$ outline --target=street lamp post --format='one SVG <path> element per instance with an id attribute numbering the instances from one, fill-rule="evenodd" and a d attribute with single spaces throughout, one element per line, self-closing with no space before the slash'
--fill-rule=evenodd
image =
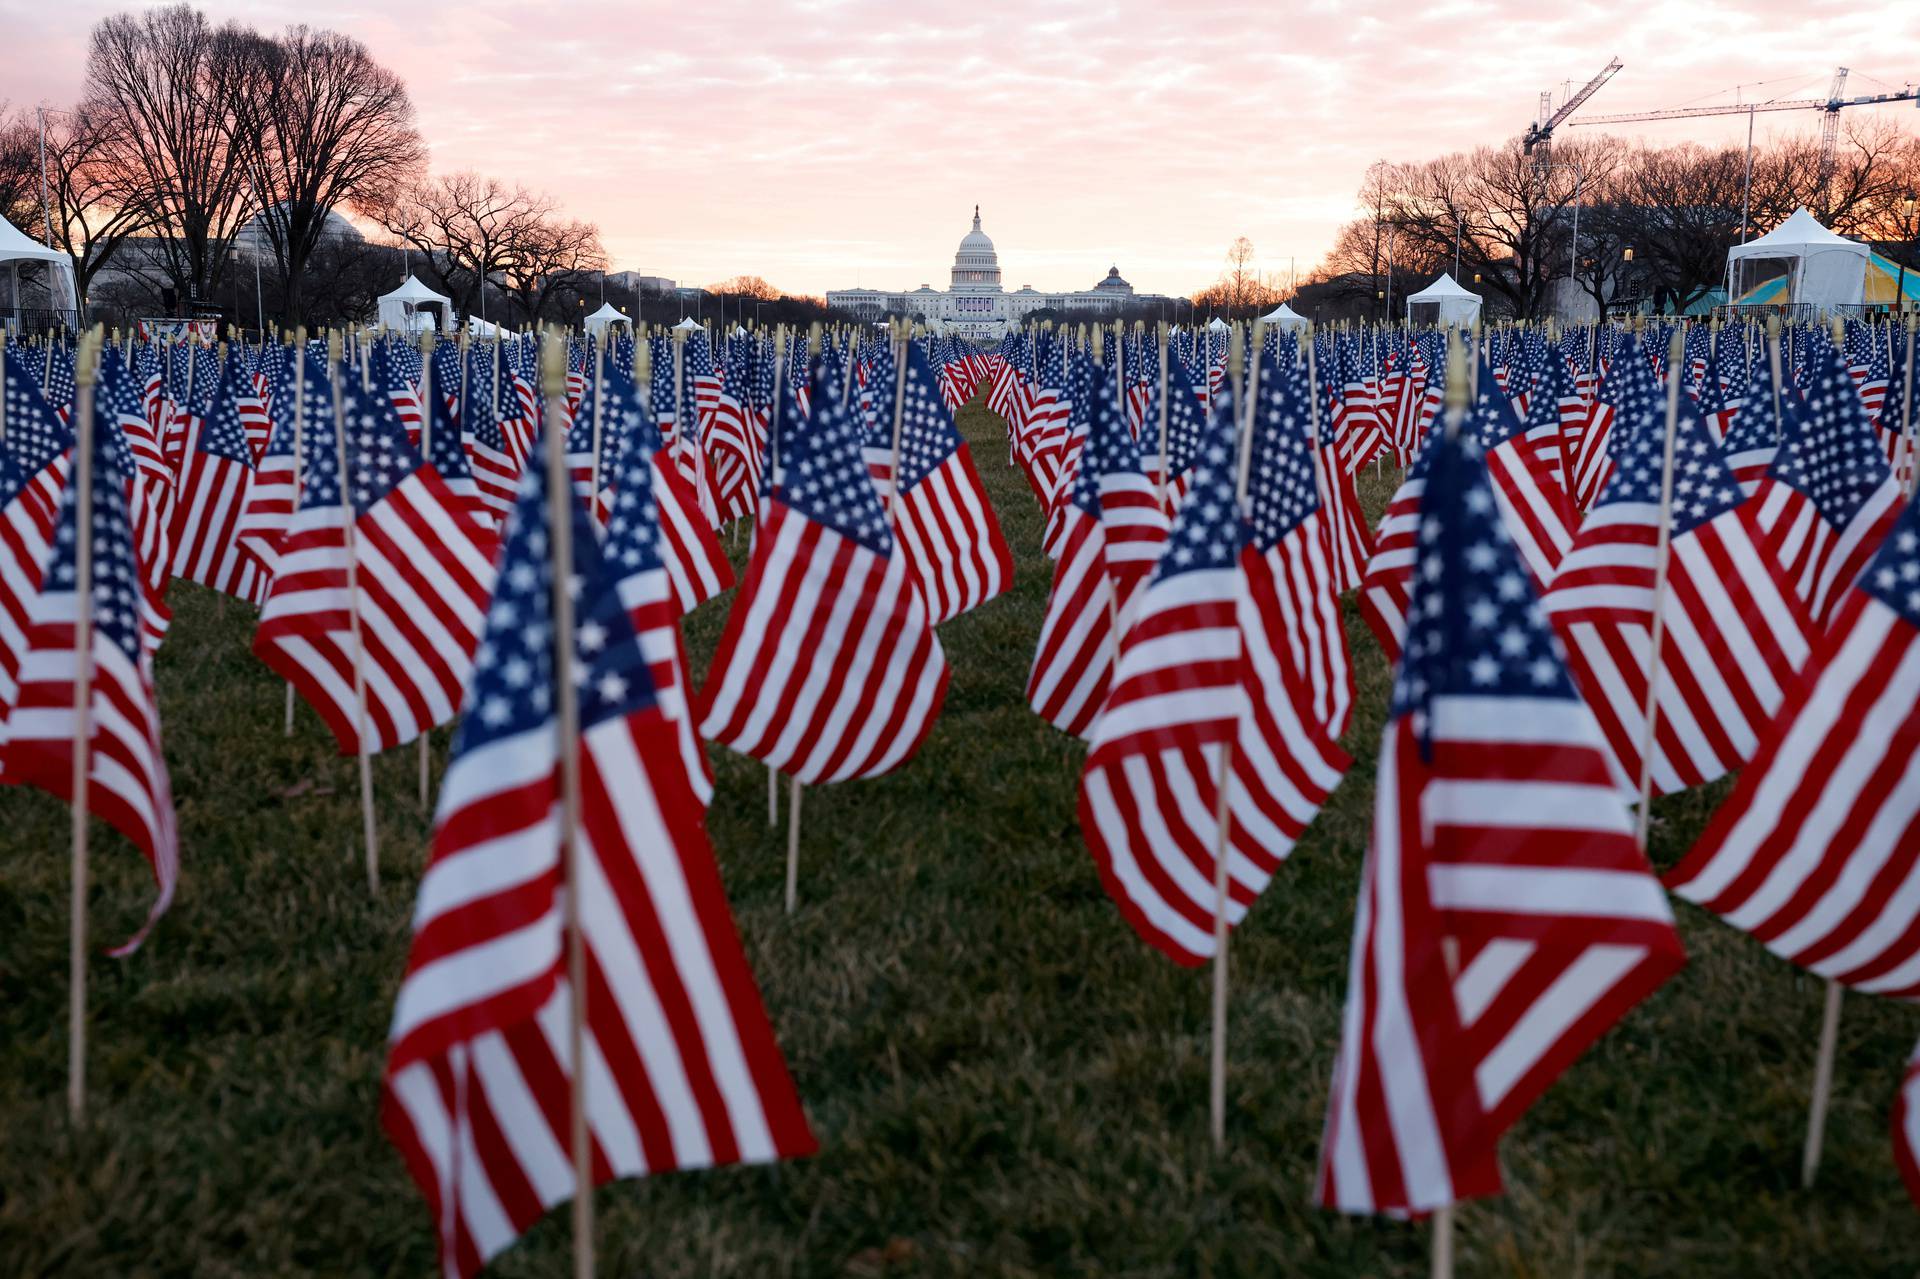
<path id="1" fill-rule="evenodd" d="M 1903 216 L 1902 220 L 1903 224 L 1902 230 L 1907 232 L 1910 241 L 1909 252 L 1920 249 L 1920 224 L 1915 223 L 1916 196 L 1910 192 L 1902 202 Z M 1904 281 L 1906 270 L 1906 263 L 1904 255 L 1899 265 L 1899 273 L 1894 302 L 1896 315 L 1906 310 L 1905 302 Z"/>

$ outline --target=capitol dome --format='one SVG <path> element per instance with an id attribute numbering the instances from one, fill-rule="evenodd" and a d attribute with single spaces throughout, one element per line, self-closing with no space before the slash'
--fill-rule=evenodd
<path id="1" fill-rule="evenodd" d="M 993 241 L 982 231 L 979 208 L 976 204 L 971 231 L 963 237 L 955 254 L 950 287 L 955 293 L 1001 292 L 1001 277 Z"/>
<path id="2" fill-rule="evenodd" d="M 1116 265 L 1111 267 L 1106 277 L 1093 286 L 1095 292 L 1100 292 L 1132 294 L 1134 290 L 1132 285 L 1121 277 Z"/>

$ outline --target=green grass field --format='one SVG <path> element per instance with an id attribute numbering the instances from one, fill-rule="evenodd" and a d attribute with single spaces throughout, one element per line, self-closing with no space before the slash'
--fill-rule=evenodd
<path id="1" fill-rule="evenodd" d="M 1424 1226 L 1332 1215 L 1310 1204 L 1389 673 L 1369 632 L 1349 614 L 1359 685 L 1352 771 L 1234 940 L 1227 1152 L 1214 1155 L 1207 1134 L 1208 973 L 1178 969 L 1135 938 L 1104 894 L 1074 824 L 1080 746 L 1040 723 L 1021 695 L 1049 584 L 1033 503 L 1005 459 L 999 423 L 977 400 L 961 414 L 1015 555 L 1018 579 L 1009 594 L 942 630 L 954 676 L 943 713 L 920 755 L 893 777 L 807 792 L 798 914 L 782 914 L 785 832 L 768 828 L 764 769 L 720 750 L 711 829 L 739 926 L 822 1150 L 808 1162 L 622 1182 L 598 1192 L 603 1276 L 1421 1275 L 1428 1261 Z M 303 707 L 291 739 L 282 735 L 283 686 L 249 652 L 252 610 L 181 585 L 158 679 L 185 863 L 178 901 L 140 954 L 92 961 L 90 1121 L 76 1132 L 65 1119 L 68 814 L 40 793 L 0 792 L 0 1275 L 428 1275 L 434 1235 L 422 1202 L 376 1124 L 380 1069 L 431 814 L 417 803 L 413 749 L 375 761 L 383 866 L 377 901 L 363 882 L 355 772 Z M 1679 908 L 1691 964 L 1565 1074 L 1503 1144 L 1508 1193 L 1458 1214 L 1461 1275 L 1913 1275 L 1920 1264 L 1920 1217 L 1904 1195 L 1888 1148 L 1887 1109 L 1920 1023 L 1910 1010 L 1855 997 L 1846 1002 L 1824 1164 L 1816 1190 L 1797 1184 L 1821 987 L 1700 911 Z M 93 937 L 109 946 L 137 928 L 152 893 L 143 862 L 119 837 L 95 829 Z M 570 1241 L 564 1210 L 541 1223 L 491 1270 L 502 1277 L 563 1274 Z M 1717 792 L 1660 805 L 1653 855 L 1670 866 L 1700 829 Z M 720 599 L 691 618 L 688 646 L 703 669 L 729 605 Z M 1393 479 L 1369 477 L 1367 498 L 1377 512 Z"/>

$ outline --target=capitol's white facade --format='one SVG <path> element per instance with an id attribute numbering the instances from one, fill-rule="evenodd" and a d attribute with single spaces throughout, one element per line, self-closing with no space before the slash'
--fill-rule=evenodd
<path id="1" fill-rule="evenodd" d="M 949 290 L 941 291 L 924 284 L 910 292 L 869 289 L 836 290 L 827 292 L 828 305 L 875 319 L 889 315 L 921 316 L 939 332 L 981 339 L 998 338 L 1034 311 L 1048 309 L 1093 319 L 1126 306 L 1167 301 L 1162 295 L 1136 293 L 1115 267 L 1091 289 L 1074 292 L 1041 292 L 1028 285 L 1011 292 L 1004 291 L 996 249 L 991 239 L 982 231 L 979 207 L 975 207 L 971 231 L 962 239 L 955 255 Z"/>

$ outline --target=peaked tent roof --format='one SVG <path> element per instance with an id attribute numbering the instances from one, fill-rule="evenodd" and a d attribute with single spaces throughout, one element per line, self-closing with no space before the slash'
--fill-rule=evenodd
<path id="1" fill-rule="evenodd" d="M 451 299 L 434 291 L 419 281 L 414 275 L 409 274 L 403 284 L 393 291 L 376 299 L 380 303 L 438 303 L 451 306 Z"/>
<path id="2" fill-rule="evenodd" d="M 690 317 L 686 317 L 672 328 L 675 330 L 682 331 L 695 331 L 703 328 L 704 326 L 696 322 Z"/>
<path id="3" fill-rule="evenodd" d="M 1765 234 L 1728 250 L 1729 260 L 1751 257 L 1774 257 L 1803 255 L 1810 251 L 1843 250 L 1865 257 L 1871 250 L 1864 244 L 1838 235 L 1821 224 L 1803 205 L 1778 226 Z"/>
<path id="4" fill-rule="evenodd" d="M 4 219 L 0 219 L 0 260 L 15 260 L 26 259 L 57 262 L 70 261 L 65 253 L 51 249 L 32 239 Z"/>
<path id="5" fill-rule="evenodd" d="M 1406 302 L 1426 301 L 1430 302 L 1448 298 L 1471 298 L 1478 304 L 1480 297 L 1456 283 L 1450 273 L 1444 272 L 1431 285 L 1405 298 Z"/>
<path id="6" fill-rule="evenodd" d="M 1294 311 L 1288 304 L 1283 302 L 1270 312 L 1260 318 L 1264 322 L 1281 326 L 1289 329 L 1309 324 L 1307 318 Z"/>

